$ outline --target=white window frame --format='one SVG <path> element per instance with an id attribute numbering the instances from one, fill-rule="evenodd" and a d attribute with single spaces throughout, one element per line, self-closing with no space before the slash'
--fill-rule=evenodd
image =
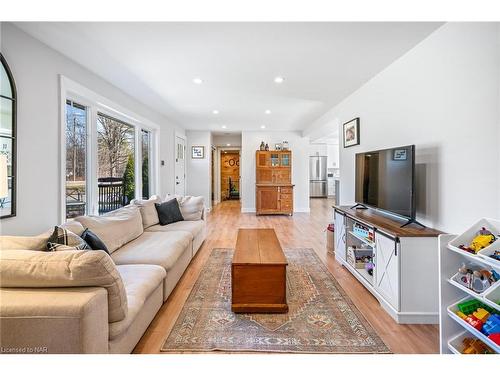
<path id="1" fill-rule="evenodd" d="M 98 162 L 97 151 L 97 125 L 98 113 L 103 113 L 134 127 L 135 133 L 134 155 L 135 159 L 135 195 L 136 199 L 142 199 L 141 134 L 142 129 L 149 131 L 151 136 L 150 164 L 151 169 L 149 185 L 151 195 L 159 193 L 159 148 L 160 126 L 145 118 L 100 95 L 80 84 L 60 74 L 59 78 L 60 88 L 60 164 L 59 168 L 60 182 L 60 194 L 59 222 L 66 222 L 66 120 L 66 100 L 73 101 L 86 107 L 87 111 L 87 157 L 86 174 L 87 214 L 98 215 L 97 188 Z"/>

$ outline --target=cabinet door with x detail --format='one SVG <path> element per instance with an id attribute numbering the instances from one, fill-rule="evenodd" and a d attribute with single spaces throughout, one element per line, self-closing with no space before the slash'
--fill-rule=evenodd
<path id="1" fill-rule="evenodd" d="M 376 232 L 375 237 L 376 248 L 375 267 L 375 285 L 376 289 L 379 293 L 396 311 L 400 311 L 400 243 L 396 239 L 386 236 L 380 232 Z"/>

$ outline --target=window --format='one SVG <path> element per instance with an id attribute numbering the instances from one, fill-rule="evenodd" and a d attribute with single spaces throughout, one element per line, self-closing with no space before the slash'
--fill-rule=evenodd
<path id="1" fill-rule="evenodd" d="M 134 155 L 135 135 L 135 131 L 134 127 L 121 121 L 106 115 L 99 113 L 97 124 L 98 166 L 98 206 L 99 214 L 105 213 L 116 209 L 128 204 L 131 200 L 135 198 L 135 159 Z"/>
<path id="2" fill-rule="evenodd" d="M 141 129 L 141 153 L 142 175 L 142 195 L 143 199 L 147 199 L 151 196 L 149 185 L 150 187 L 151 155 L 151 132 L 147 130 Z"/>
<path id="3" fill-rule="evenodd" d="M 13 217 L 16 213 L 16 104 L 16 87 L 10 70 L 3 56 L 0 54 L 1 65 L 0 68 L 0 218 Z"/>
<path id="4" fill-rule="evenodd" d="M 65 192 L 66 196 L 66 218 L 71 218 L 83 215 L 87 212 L 87 120 L 87 111 L 86 107 L 77 103 L 67 100 L 66 105 L 66 184 Z"/>
<path id="5" fill-rule="evenodd" d="M 62 152 L 65 156 L 61 159 L 61 185 L 64 192 L 61 197 L 61 220 L 68 219 L 82 215 L 99 215 L 107 213 L 129 204 L 135 198 L 146 198 L 158 192 L 158 164 L 151 156 L 156 155 L 156 140 L 159 133 L 158 126 L 65 77 L 61 77 L 60 86 L 62 95 L 60 107 L 62 117 L 66 121 L 61 125 L 62 139 Z"/>

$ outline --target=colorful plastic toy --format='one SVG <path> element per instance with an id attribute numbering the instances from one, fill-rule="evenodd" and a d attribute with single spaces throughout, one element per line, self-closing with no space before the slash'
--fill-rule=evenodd
<path id="1" fill-rule="evenodd" d="M 465 338 L 464 337 L 463 342 L 464 347 L 462 351 L 462 354 L 494 354 L 494 351 L 481 341 L 481 340 L 473 338 Z"/>
<path id="2" fill-rule="evenodd" d="M 487 321 L 490 316 L 490 313 L 484 309 L 483 308 L 479 308 L 473 314 L 476 318 L 480 320 L 484 323 Z"/>
<path id="3" fill-rule="evenodd" d="M 482 330 L 484 323 L 473 315 L 468 315 L 465 320 L 466 322 L 476 329 L 480 331 Z"/>
<path id="4" fill-rule="evenodd" d="M 483 305 L 480 301 L 474 299 L 472 300 L 466 301 L 459 304 L 458 303 L 458 308 L 463 314 L 467 315 L 471 314 L 479 308 L 484 306 Z"/>
<path id="5" fill-rule="evenodd" d="M 488 336 L 488 338 L 494 342 L 498 345 L 500 345 L 500 333 L 493 333 Z"/>
<path id="6" fill-rule="evenodd" d="M 488 336 L 496 333 L 500 333 L 500 315 L 496 314 L 492 314 L 484 324 L 481 330 L 482 332 Z"/>
<path id="7" fill-rule="evenodd" d="M 471 253 L 476 254 L 481 250 L 493 243 L 497 238 L 488 230 L 483 226 L 478 233 L 474 238 L 469 246 L 461 245 L 458 247 L 464 250 Z"/>
<path id="8" fill-rule="evenodd" d="M 465 320 L 467 317 L 467 315 L 466 315 L 460 311 L 459 310 L 456 314 L 462 319 Z"/>

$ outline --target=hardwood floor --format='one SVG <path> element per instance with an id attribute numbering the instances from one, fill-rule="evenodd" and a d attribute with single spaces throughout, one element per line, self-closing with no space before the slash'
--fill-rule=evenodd
<path id="1" fill-rule="evenodd" d="M 439 353 L 439 333 L 437 325 L 399 325 L 384 311 L 377 301 L 352 275 L 335 261 L 333 256 L 327 253 L 325 229 L 328 222 L 331 222 L 333 201 L 328 199 L 311 199 L 311 213 L 297 213 L 292 216 L 257 216 L 253 214 L 241 214 L 239 201 L 226 201 L 218 205 L 207 216 L 207 238 L 181 279 L 178 285 L 163 306 L 136 347 L 133 353 L 159 353 L 162 345 L 173 326 L 204 264 L 213 248 L 234 248 L 236 241 L 238 228 L 274 228 L 283 248 L 313 248 L 354 303 L 374 328 L 385 343 L 395 353 Z"/>

